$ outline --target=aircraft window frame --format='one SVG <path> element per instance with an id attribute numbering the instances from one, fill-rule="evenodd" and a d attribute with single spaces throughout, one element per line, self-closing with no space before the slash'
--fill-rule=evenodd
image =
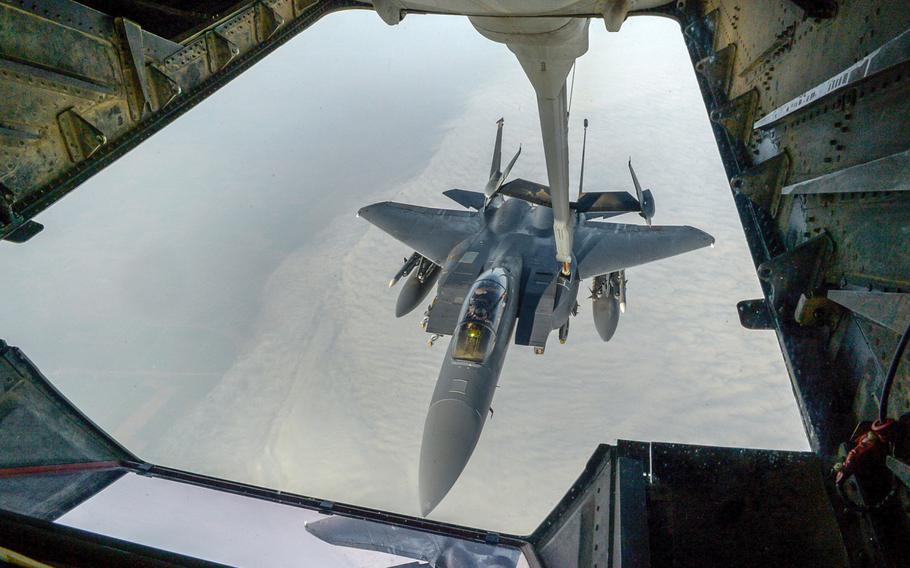
<path id="1" fill-rule="evenodd" d="M 502 272 L 492 272 L 488 278 L 479 279 L 472 287 L 456 333 L 452 356 L 455 360 L 481 364 L 487 360 L 495 345 L 496 335 L 504 314 L 508 295 L 506 275 Z"/>
<path id="2" fill-rule="evenodd" d="M 483 363 L 489 355 L 495 342 L 496 333 L 489 327 L 476 322 L 463 322 L 459 327 L 453 352 L 453 359 L 473 363 Z"/>

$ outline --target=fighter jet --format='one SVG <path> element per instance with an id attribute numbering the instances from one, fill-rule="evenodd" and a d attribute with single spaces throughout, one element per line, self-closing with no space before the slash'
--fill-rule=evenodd
<path id="1" fill-rule="evenodd" d="M 411 274 L 399 298 L 395 314 L 400 317 L 414 309 L 438 281 L 437 292 L 420 325 L 431 335 L 430 344 L 442 336 L 451 336 L 427 415 L 420 452 L 419 491 L 421 513 L 426 516 L 444 498 L 464 469 L 479 439 L 511 340 L 543 354 L 549 334 L 556 329 L 561 343 L 567 340 L 570 317 L 576 313 L 578 291 L 583 280 L 592 279 L 593 312 L 597 331 L 605 342 L 613 336 L 625 301 L 625 269 L 713 245 L 713 236 L 689 226 L 651 226 L 655 203 L 650 190 L 642 190 L 629 161 L 637 198 L 626 191 L 583 193 L 580 179 L 578 199 L 570 203 L 573 218 L 574 243 L 568 275 L 554 258 L 555 242 L 549 187 L 522 179 L 504 182 L 518 156 L 518 152 L 504 171 L 500 170 L 503 121 L 499 119 L 489 180 L 483 193 L 454 188 L 442 193 L 466 208 L 458 211 L 385 201 L 362 208 L 357 214 L 416 251 L 391 282 Z M 646 220 L 646 225 L 609 223 L 603 219 L 635 211 Z"/>

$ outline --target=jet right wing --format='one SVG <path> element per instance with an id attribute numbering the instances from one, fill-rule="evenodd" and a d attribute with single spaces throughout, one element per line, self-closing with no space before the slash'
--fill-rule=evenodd
<path id="1" fill-rule="evenodd" d="M 587 223 L 576 228 L 574 252 L 577 260 L 579 276 L 583 279 L 674 256 L 714 244 L 714 238 L 701 230 L 687 226 L 649 226 L 607 223 Z"/>
<path id="2" fill-rule="evenodd" d="M 442 265 L 451 251 L 456 245 L 481 229 L 481 223 L 476 212 L 431 208 L 393 202 L 383 202 L 364 207 L 357 214 L 438 265 Z"/>

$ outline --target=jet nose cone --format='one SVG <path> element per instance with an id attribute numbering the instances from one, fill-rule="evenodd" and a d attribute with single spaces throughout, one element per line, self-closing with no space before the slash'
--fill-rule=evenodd
<path id="1" fill-rule="evenodd" d="M 460 400 L 446 399 L 437 402 L 430 406 L 425 425 L 421 449 L 419 473 L 419 492 L 421 512 L 423 516 L 429 514 L 447 494 L 458 478 L 466 465 L 478 441 L 483 425 L 483 419 L 478 412 Z"/>

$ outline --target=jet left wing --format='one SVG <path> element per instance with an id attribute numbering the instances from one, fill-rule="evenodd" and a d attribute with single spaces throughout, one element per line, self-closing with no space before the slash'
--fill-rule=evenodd
<path id="1" fill-rule="evenodd" d="M 649 226 L 607 223 L 588 223 L 577 228 L 576 233 L 574 251 L 577 260 L 579 276 L 584 279 L 666 258 L 714 244 L 714 238 L 701 230 L 687 226 Z"/>
<path id="2" fill-rule="evenodd" d="M 456 245 L 481 229 L 480 221 L 475 212 L 430 208 L 392 202 L 382 202 L 359 209 L 358 215 L 416 251 L 436 264 L 441 265 Z"/>

